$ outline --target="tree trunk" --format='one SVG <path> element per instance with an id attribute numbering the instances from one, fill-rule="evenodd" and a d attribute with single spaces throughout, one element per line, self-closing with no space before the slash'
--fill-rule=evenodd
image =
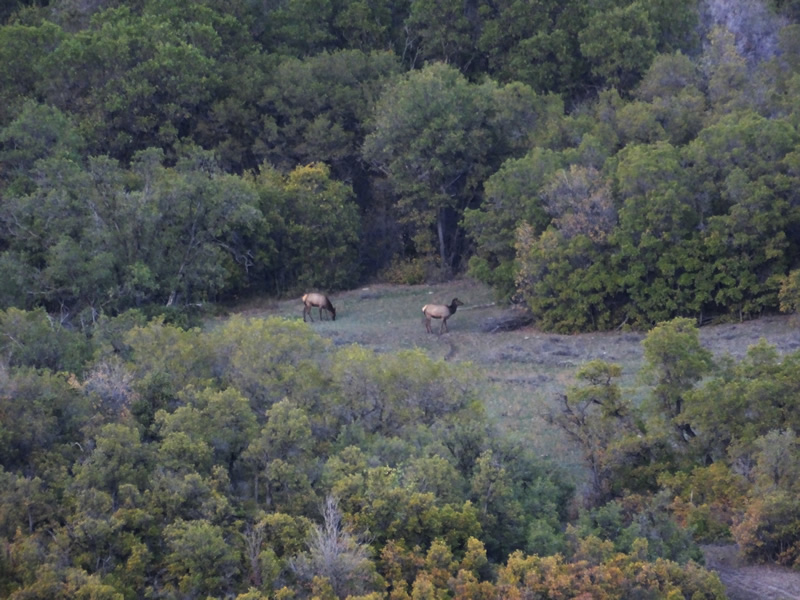
<path id="1" fill-rule="evenodd" d="M 439 208 L 438 213 L 437 228 L 440 256 L 443 268 L 449 266 L 447 262 L 445 248 L 444 230 L 445 208 Z"/>

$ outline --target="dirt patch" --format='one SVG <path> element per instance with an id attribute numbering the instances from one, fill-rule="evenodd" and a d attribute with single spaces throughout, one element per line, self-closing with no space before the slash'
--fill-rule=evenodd
<path id="1" fill-rule="evenodd" d="M 702 547 L 706 562 L 706 567 L 717 572 L 726 588 L 729 600 L 800 600 L 800 573 L 789 569 L 775 566 L 749 565 L 743 562 L 736 545 L 710 545 Z"/>

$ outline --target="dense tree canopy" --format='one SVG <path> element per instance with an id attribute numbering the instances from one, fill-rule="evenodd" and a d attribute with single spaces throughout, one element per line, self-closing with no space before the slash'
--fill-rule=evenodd
<path id="1" fill-rule="evenodd" d="M 800 10 L 795 0 L 432 1 L 303 0 L 290 2 L 17 0 L 0 6 L 0 596 L 13 598 L 460 598 L 587 597 L 722 598 L 720 580 L 697 564 L 696 541 L 734 540 L 752 558 L 798 566 L 797 355 L 782 357 L 762 343 L 741 360 L 714 363 L 698 342 L 695 326 L 716 319 L 744 319 L 800 306 L 800 107 Z M 208 305 L 255 295 L 289 295 L 308 288 L 345 289 L 371 279 L 416 282 L 465 272 L 491 285 L 501 300 L 527 305 L 542 329 L 571 332 L 629 327 L 651 331 L 645 342 L 645 397 L 630 398 L 619 384 L 619 366 L 598 361 L 582 366 L 549 422 L 573 441 L 589 477 L 578 481 L 497 431 L 481 400 L 476 369 L 433 360 L 420 350 L 377 354 L 358 346 L 331 344 L 297 321 L 232 319 L 200 330 L 196 316 Z"/>
<path id="2" fill-rule="evenodd" d="M 84 323 L 102 315 L 152 303 L 179 306 L 245 294 L 295 292 L 308 286 L 343 288 L 375 275 L 408 282 L 465 271 L 494 286 L 501 298 L 526 302 L 543 326 L 557 330 L 604 329 L 626 323 L 642 328 L 674 316 L 746 318 L 779 308 L 778 292 L 797 262 L 796 92 L 800 69 L 792 3 L 742 3 L 735 16 L 713 0 L 645 3 L 626 0 L 603 2 L 398 3 L 328 2 L 273 4 L 198 2 L 79 3 L 61 0 L 44 4 L 21 1 L 7 8 L 0 31 L 0 188 L 0 256 L 3 306 L 56 308 L 71 322 Z"/>
<path id="3" fill-rule="evenodd" d="M 619 366 L 597 361 L 585 365 L 550 421 L 576 441 L 588 468 L 590 492 L 577 498 L 570 478 L 551 460 L 538 457 L 494 427 L 480 403 L 475 367 L 432 360 L 420 350 L 378 354 L 357 345 L 334 347 L 298 320 L 231 318 L 211 329 L 185 329 L 128 315 L 101 321 L 87 349 L 76 345 L 76 335 L 44 319 L 44 313 L 9 309 L 0 315 L 5 364 L 0 383 L 0 508 L 0 533 L 5 540 L 0 585 L 9 598 L 98 595 L 135 598 L 157 591 L 163 597 L 229 596 L 254 597 L 406 598 L 425 593 L 440 597 L 509 598 L 536 592 L 550 598 L 568 595 L 723 598 L 719 580 L 696 563 L 700 556 L 683 519 L 704 525 L 702 536 L 734 536 L 752 556 L 790 561 L 792 555 L 776 554 L 788 538 L 774 524 L 775 513 L 796 521 L 797 510 L 786 500 L 796 487 L 793 407 L 767 405 L 756 429 L 742 403 L 749 394 L 776 396 L 776 385 L 791 388 L 797 355 L 782 360 L 765 344 L 752 349 L 746 360 L 714 372 L 705 351 L 696 344 L 696 329 L 685 319 L 662 324 L 645 338 L 646 372 L 652 374 L 652 402 L 639 406 L 618 386 Z M 730 407 L 721 429 L 711 411 L 721 394 Z M 706 490 L 691 504 L 680 499 L 688 488 Z M 43 367 L 36 349 L 50 349 L 53 361 Z M 708 515 L 703 506 L 722 503 L 730 508 Z M 750 466 L 746 474 L 730 471 L 740 459 Z M 675 493 L 675 500 L 656 492 L 661 484 Z M 677 431 L 684 443 L 667 450 Z M 569 525 L 570 506 L 580 514 Z M 105 342 L 116 337 L 118 353 Z M 767 547 L 753 539 L 774 539 Z"/>

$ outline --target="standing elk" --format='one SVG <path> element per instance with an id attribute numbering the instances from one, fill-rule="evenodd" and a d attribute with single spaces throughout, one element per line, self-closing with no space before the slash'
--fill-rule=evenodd
<path id="1" fill-rule="evenodd" d="M 319 314 L 320 322 L 322 319 L 322 313 L 323 309 L 329 312 L 333 320 L 335 321 L 336 315 L 336 310 L 327 296 L 323 294 L 315 293 L 308 293 L 303 296 L 302 299 L 304 306 L 303 315 L 304 323 L 306 319 L 307 314 L 313 323 L 313 318 L 311 314 L 311 310 L 314 306 L 319 308 Z"/>
<path id="2" fill-rule="evenodd" d="M 454 298 L 450 305 L 429 304 L 422 307 L 426 329 L 428 333 L 432 333 L 431 324 L 431 319 L 442 319 L 439 334 L 441 335 L 442 331 L 449 331 L 447 325 L 447 321 L 449 317 L 456 313 L 457 307 L 464 304 L 456 298 Z"/>

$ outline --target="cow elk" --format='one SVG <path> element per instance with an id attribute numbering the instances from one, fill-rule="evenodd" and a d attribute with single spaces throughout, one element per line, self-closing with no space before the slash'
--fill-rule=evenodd
<path id="1" fill-rule="evenodd" d="M 454 298 L 450 305 L 430 304 L 423 306 L 422 310 L 424 317 L 425 326 L 428 333 L 432 333 L 431 324 L 431 319 L 442 319 L 439 332 L 440 336 L 443 331 L 449 331 L 447 325 L 447 321 L 456 311 L 458 306 L 464 305 L 458 298 Z"/>
<path id="2" fill-rule="evenodd" d="M 320 320 L 322 320 L 323 309 L 330 313 L 332 320 L 335 321 L 336 315 L 336 310 L 327 296 L 323 294 L 315 293 L 308 293 L 303 296 L 302 299 L 304 306 L 303 315 L 304 323 L 306 319 L 307 314 L 313 323 L 313 317 L 310 310 L 314 307 L 318 307 Z"/>

